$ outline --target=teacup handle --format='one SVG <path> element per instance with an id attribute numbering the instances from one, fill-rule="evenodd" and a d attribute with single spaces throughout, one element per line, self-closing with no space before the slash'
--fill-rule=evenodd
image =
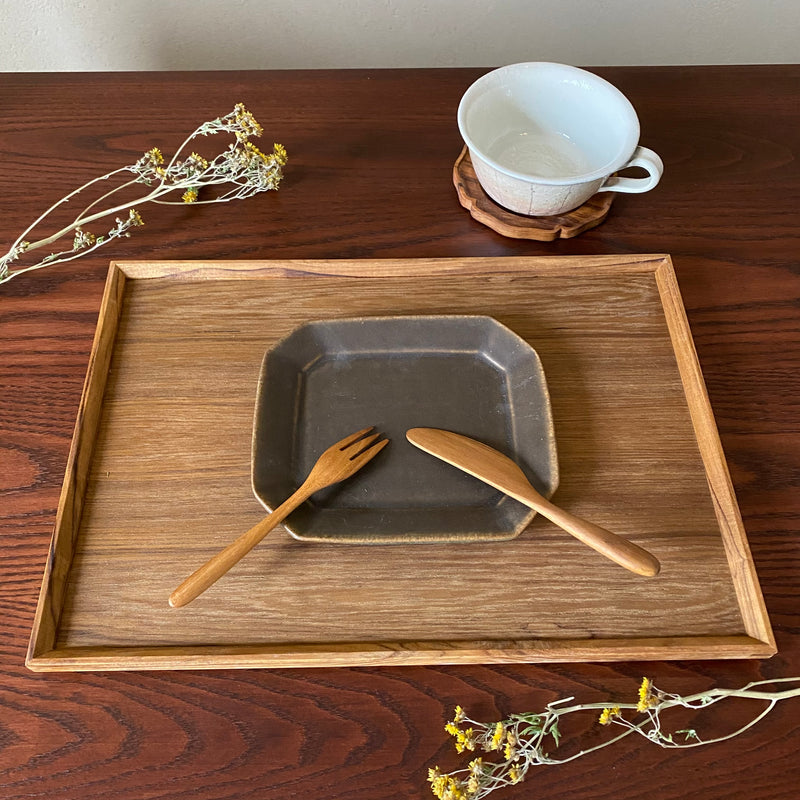
<path id="1" fill-rule="evenodd" d="M 621 169 L 632 167 L 642 167 L 650 174 L 644 178 L 635 178 L 611 176 L 599 187 L 598 191 L 616 191 L 630 193 L 639 193 L 648 191 L 657 185 L 663 173 L 663 163 L 661 159 L 654 151 L 639 145 L 635 150 L 632 157 Z"/>

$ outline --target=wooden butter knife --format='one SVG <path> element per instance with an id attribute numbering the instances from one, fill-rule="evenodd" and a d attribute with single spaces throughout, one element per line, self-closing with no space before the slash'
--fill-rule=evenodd
<path id="1" fill-rule="evenodd" d="M 424 451 L 441 459 L 496 488 L 533 509 L 602 555 L 629 570 L 640 575 L 651 577 L 659 573 L 660 565 L 657 559 L 641 547 L 595 524 L 582 519 L 559 508 L 549 501 L 532 486 L 519 466 L 508 457 L 485 444 L 454 432 L 431 428 L 413 428 L 406 432 L 407 440 Z"/>

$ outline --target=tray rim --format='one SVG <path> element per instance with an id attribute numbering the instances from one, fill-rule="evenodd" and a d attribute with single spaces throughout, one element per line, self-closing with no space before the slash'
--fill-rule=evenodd
<path id="1" fill-rule="evenodd" d="M 156 670 L 225 668 L 464 664 L 744 658 L 767 658 L 778 652 L 701 370 L 670 255 L 666 254 L 637 254 L 616 256 L 554 256 L 411 259 L 301 259 L 242 261 L 111 261 L 109 268 L 67 463 L 25 663 L 34 672 Z M 88 472 L 99 427 L 104 390 L 128 280 L 169 279 L 176 281 L 238 280 L 294 277 L 404 277 L 422 268 L 430 275 L 524 274 L 534 264 L 539 275 L 591 268 L 592 275 L 653 274 L 655 279 L 723 542 L 744 628 L 744 635 L 550 640 L 542 638 L 519 640 L 360 642 L 270 645 L 56 647 L 58 626 L 78 534 Z"/>

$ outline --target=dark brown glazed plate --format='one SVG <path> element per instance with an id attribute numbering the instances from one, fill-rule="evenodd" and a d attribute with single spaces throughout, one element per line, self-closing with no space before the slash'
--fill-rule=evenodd
<path id="1" fill-rule="evenodd" d="M 490 316 L 425 316 L 370 317 L 309 322 L 296 329 L 265 354 L 258 385 L 252 448 L 252 481 L 254 493 L 267 509 L 274 509 L 300 485 L 323 450 L 350 433 L 372 425 L 391 440 L 384 451 L 351 479 L 319 492 L 289 516 L 284 527 L 300 540 L 357 543 L 404 543 L 507 540 L 519 535 L 535 514 L 527 507 L 407 443 L 404 432 L 416 426 L 448 429 L 479 440 L 512 456 L 544 496 L 550 497 L 558 485 L 558 468 L 548 392 L 539 356 L 527 342 Z"/>

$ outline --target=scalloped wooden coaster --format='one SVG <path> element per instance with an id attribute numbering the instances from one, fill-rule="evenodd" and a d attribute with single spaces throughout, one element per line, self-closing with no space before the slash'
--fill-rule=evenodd
<path id="1" fill-rule="evenodd" d="M 600 224 L 607 216 L 616 194 L 610 191 L 597 193 L 581 206 L 563 214 L 544 217 L 530 217 L 506 210 L 490 198 L 482 188 L 475 174 L 468 149 L 464 147 L 453 168 L 453 179 L 461 205 L 466 208 L 474 219 L 506 237 L 544 241 L 552 241 L 559 238 L 571 238 Z"/>

